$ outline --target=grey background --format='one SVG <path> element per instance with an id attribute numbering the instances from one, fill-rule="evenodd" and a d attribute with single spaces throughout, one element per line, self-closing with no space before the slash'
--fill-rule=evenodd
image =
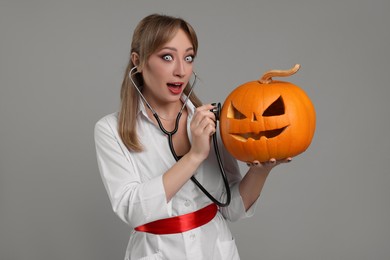
<path id="1" fill-rule="evenodd" d="M 123 259 L 130 229 L 113 214 L 97 168 L 93 139 L 93 126 L 100 117 L 117 110 L 120 86 L 128 55 L 131 36 L 135 26 L 145 15 L 156 12 L 182 16 L 196 28 L 200 42 L 199 56 L 195 64 L 197 72 L 202 79 L 197 88 L 197 93 L 205 102 L 222 101 L 238 85 L 258 78 L 268 69 L 287 69 L 297 62 L 302 65 L 301 71 L 287 80 L 305 89 L 315 105 L 318 119 L 315 137 L 308 150 L 294 159 L 292 163 L 276 168 L 267 181 L 254 218 L 230 224 L 235 235 L 242 259 L 332 259 L 390 259 L 390 179 L 388 165 L 390 158 L 389 117 L 390 27 L 390 0 L 329 0 L 195 1 L 162 1 L 24 0 L 0 0 L 0 259 L 59 259 L 79 260 L 95 259 Z"/>

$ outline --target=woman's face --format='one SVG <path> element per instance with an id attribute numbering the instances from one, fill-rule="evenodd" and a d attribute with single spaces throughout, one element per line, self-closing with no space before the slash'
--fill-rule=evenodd
<path id="1" fill-rule="evenodd" d="M 175 36 L 168 42 L 150 56 L 143 69 L 142 72 L 144 82 L 143 95 L 151 102 L 155 102 L 161 104 L 178 101 L 192 74 L 194 55 L 193 45 L 185 32 L 181 29 L 179 29 Z"/>

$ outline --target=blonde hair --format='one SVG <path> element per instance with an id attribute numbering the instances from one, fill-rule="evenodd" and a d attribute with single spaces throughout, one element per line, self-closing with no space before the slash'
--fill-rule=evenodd
<path id="1" fill-rule="evenodd" d="M 131 58 L 131 53 L 137 53 L 139 58 L 138 68 L 142 68 L 146 63 L 150 56 L 163 45 L 171 40 L 179 29 L 182 29 L 188 36 L 193 46 L 195 57 L 197 52 L 198 46 L 197 36 L 192 26 L 182 19 L 165 15 L 153 14 L 141 20 L 134 31 L 133 35 L 129 62 L 125 72 L 120 94 L 121 101 L 119 114 L 118 127 L 119 134 L 123 142 L 130 151 L 139 152 L 143 150 L 136 131 L 136 120 L 139 103 L 139 97 L 134 86 L 129 78 L 129 74 L 131 70 L 135 65 Z M 143 81 L 141 73 L 137 73 L 132 77 L 138 87 L 142 87 Z M 197 107 L 202 104 L 193 92 L 190 97 L 191 102 Z M 188 83 L 184 90 L 184 94 L 188 94 L 190 90 L 190 84 Z"/>

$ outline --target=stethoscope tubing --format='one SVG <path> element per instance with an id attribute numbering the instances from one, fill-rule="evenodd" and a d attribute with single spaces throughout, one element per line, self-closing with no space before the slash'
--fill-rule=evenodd
<path id="1" fill-rule="evenodd" d="M 180 157 L 176 153 L 173 144 L 173 135 L 177 132 L 179 124 L 180 119 L 183 111 L 196 84 L 197 79 L 197 75 L 193 72 L 195 77 L 194 81 L 191 85 L 191 89 L 184 102 L 183 105 L 176 118 L 174 130 L 170 131 L 166 130 L 163 125 L 157 113 L 151 106 L 147 101 L 138 87 L 131 77 L 138 72 L 132 73 L 138 67 L 133 67 L 129 73 L 129 77 L 141 98 L 142 98 L 146 105 L 151 111 L 157 122 L 161 131 L 167 135 L 169 147 L 173 156 L 176 161 L 180 160 Z M 200 190 L 212 201 L 217 205 L 221 207 L 225 207 L 229 205 L 231 200 L 231 193 L 229 185 L 222 162 L 219 151 L 216 132 L 212 136 L 214 148 L 220 171 L 225 186 L 226 194 L 226 200 L 224 203 L 219 201 L 211 195 L 195 177 L 196 176 L 192 176 L 191 179 Z M 219 113 L 220 108 L 220 104 L 218 104 L 217 113 Z M 216 113 L 216 123 L 219 119 Z"/>

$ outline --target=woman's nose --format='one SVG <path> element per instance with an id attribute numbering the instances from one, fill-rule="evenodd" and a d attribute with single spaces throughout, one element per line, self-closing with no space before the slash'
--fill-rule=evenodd
<path id="1" fill-rule="evenodd" d="M 174 75 L 179 77 L 181 78 L 185 76 L 185 66 L 184 62 L 180 61 L 177 61 L 175 65 L 174 71 Z"/>

